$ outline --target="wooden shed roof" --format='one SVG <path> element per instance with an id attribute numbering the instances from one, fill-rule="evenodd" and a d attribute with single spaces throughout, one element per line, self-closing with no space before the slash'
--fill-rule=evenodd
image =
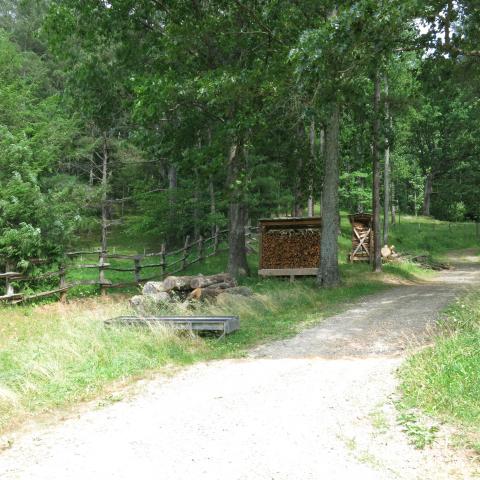
<path id="1" fill-rule="evenodd" d="M 298 228 L 319 228 L 321 225 L 321 217 L 286 217 L 282 218 L 268 218 L 260 219 L 259 222 L 260 226 L 273 227 Z"/>

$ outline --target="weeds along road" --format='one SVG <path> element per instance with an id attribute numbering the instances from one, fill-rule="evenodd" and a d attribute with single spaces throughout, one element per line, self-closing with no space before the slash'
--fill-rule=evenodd
<path id="1" fill-rule="evenodd" d="M 395 371 L 402 361 L 408 348 L 426 342 L 439 312 L 457 296 L 480 281 L 480 267 L 472 257 L 456 258 L 457 269 L 442 273 L 427 284 L 399 287 L 367 298 L 344 313 L 333 317 L 293 338 L 256 348 L 246 359 L 213 362 L 194 366 L 171 378 L 162 377 L 147 383 L 136 397 L 98 409 L 93 409 L 63 423 L 19 435 L 11 447 L 0 455 L 0 479 L 68 480 L 79 479 L 251 480 L 394 479 L 467 479 L 474 474 L 468 460 L 449 448 L 449 429 L 443 426 L 432 449 L 416 450 L 398 425 L 394 403 L 397 384 Z"/>

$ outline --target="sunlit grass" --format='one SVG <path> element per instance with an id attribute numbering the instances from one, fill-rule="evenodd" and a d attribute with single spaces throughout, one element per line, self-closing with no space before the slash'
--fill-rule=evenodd
<path id="1" fill-rule="evenodd" d="M 412 406 L 419 407 L 432 414 L 459 421 L 476 428 L 480 435 L 480 293 L 475 290 L 447 309 L 441 327 L 441 333 L 436 340 L 434 345 L 411 357 L 401 371 L 402 389 L 407 403 Z"/>
<path id="2" fill-rule="evenodd" d="M 386 264 L 382 274 L 372 274 L 369 264 L 348 264 L 346 260 L 352 236 L 345 216 L 342 222 L 342 234 L 339 240 L 342 284 L 335 289 L 319 289 L 313 278 L 297 280 L 292 284 L 286 279 L 273 278 L 262 279 L 257 276 L 258 255 L 251 255 L 249 259 L 253 276 L 241 279 L 241 283 L 252 288 L 256 294 L 250 298 L 225 299 L 215 305 L 201 305 L 189 310 L 184 305 L 170 307 L 169 313 L 196 313 L 240 315 L 242 329 L 219 342 L 214 336 L 201 337 L 175 334 L 164 328 L 105 327 L 103 321 L 108 318 L 129 312 L 127 298 L 138 291 L 136 287 L 108 297 L 73 298 L 70 304 L 53 303 L 0 308 L 0 430 L 8 429 L 27 418 L 49 410 L 60 408 L 102 395 L 114 382 L 125 382 L 176 365 L 184 365 L 203 360 L 243 356 L 251 347 L 266 341 L 290 336 L 340 310 L 361 297 L 387 288 L 392 284 L 417 281 L 425 275 L 424 271 L 409 262 Z M 465 236 L 433 234 L 422 237 L 438 241 L 436 252 L 444 251 L 448 248 L 467 247 L 471 245 L 469 226 L 465 226 Z M 187 268 L 184 274 L 217 273 L 226 269 L 227 255 L 223 253 Z M 415 244 L 415 226 L 405 222 L 405 227 L 400 227 L 391 235 L 397 245 L 395 234 L 400 237 L 412 252 L 421 252 L 421 247 Z M 112 281 L 124 280 L 126 276 L 108 272 Z M 86 290 L 85 295 L 94 293 Z"/>
<path id="3" fill-rule="evenodd" d="M 127 296 L 99 297 L 73 301 L 69 304 L 58 303 L 35 306 L 5 307 L 0 310 L 0 430 L 10 428 L 27 417 L 98 396 L 115 381 L 128 382 L 151 371 L 158 371 L 169 365 L 184 365 L 203 360 L 243 356 L 248 349 L 260 343 L 292 335 L 345 307 L 351 301 L 386 288 L 392 273 L 377 275 L 371 273 L 367 265 L 343 265 L 342 270 L 344 281 L 340 287 L 326 290 L 317 288 L 314 279 L 299 280 L 292 284 L 287 280 L 275 278 L 263 280 L 255 276 L 245 281 L 256 293 L 253 297 L 226 299 L 214 305 L 202 305 L 189 309 L 182 305 L 169 307 L 168 313 L 186 314 L 195 313 L 239 315 L 241 320 L 241 330 L 220 341 L 214 336 L 201 337 L 177 334 L 165 328 L 105 327 L 103 321 L 108 318 L 129 312 Z M 218 259 L 212 258 L 210 267 L 219 271 Z"/>

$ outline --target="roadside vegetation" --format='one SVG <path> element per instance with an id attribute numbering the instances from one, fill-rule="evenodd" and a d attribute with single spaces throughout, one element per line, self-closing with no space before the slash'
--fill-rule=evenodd
<path id="1" fill-rule="evenodd" d="M 436 339 L 434 345 L 412 356 L 403 367 L 400 373 L 405 406 L 412 408 L 418 408 L 431 415 L 462 426 L 462 432 L 469 434 L 462 441 L 480 453 L 480 293 L 476 290 L 461 298 L 447 309 L 441 322 L 439 335 Z"/>
<path id="2" fill-rule="evenodd" d="M 402 254 L 411 256 L 426 255 L 430 260 L 435 261 L 441 260 L 444 254 L 451 250 L 473 247 L 478 243 L 475 224 L 471 222 L 446 222 L 433 219 L 429 217 L 402 215 L 399 221 L 390 228 L 389 244 L 395 246 L 395 250 Z M 124 254 L 133 254 L 156 251 L 160 249 L 155 240 L 134 235 L 130 236 L 119 230 L 113 232 L 110 241 L 112 250 Z M 210 258 L 205 262 L 193 265 L 186 270 L 184 274 L 214 274 L 225 270 L 227 266 L 226 258 L 227 244 L 223 243 L 220 248 L 225 254 Z M 348 254 L 351 249 L 351 239 L 352 233 L 347 213 L 343 212 L 341 216 L 341 234 L 339 238 L 339 261 L 341 268 L 345 268 Z M 71 271 L 68 276 L 68 281 L 89 280 L 98 278 L 98 270 L 93 269 Z M 68 292 L 70 298 L 84 297 L 99 294 L 98 286 L 78 286 Z M 133 272 L 126 272 L 106 271 L 107 278 L 114 283 L 133 281 Z M 258 256 L 255 252 L 251 252 L 248 259 L 253 277 L 240 282 L 255 285 L 258 280 L 256 273 L 258 262 Z M 97 249 L 100 245 L 93 234 L 89 238 L 83 239 L 74 247 L 80 249 Z M 399 268 L 394 264 L 389 264 L 387 271 L 408 278 L 413 278 L 408 269 L 403 266 Z M 131 260 L 113 259 L 108 261 L 114 268 L 129 267 L 133 266 Z M 133 293 L 137 291 L 137 287 L 128 287 L 117 291 L 121 293 Z M 92 257 L 76 258 L 74 263 L 87 263 L 92 261 Z M 159 268 L 148 270 L 148 276 L 162 273 Z M 99 231 L 95 237 L 99 238 Z M 173 257 L 171 261 L 177 260 Z"/>
<path id="3" fill-rule="evenodd" d="M 240 281 L 255 291 L 255 297 L 236 299 L 234 303 L 195 306 L 196 313 L 240 315 L 241 330 L 219 342 L 215 336 L 200 337 L 176 334 L 162 327 L 153 328 L 104 327 L 103 320 L 128 312 L 128 299 L 136 290 L 129 290 L 106 297 L 95 296 L 93 291 L 80 291 L 66 304 L 52 302 L 0 308 L 0 431 L 5 431 L 31 417 L 83 401 L 107 395 L 113 385 L 124 384 L 153 372 L 167 371 L 174 367 L 205 360 L 242 356 L 249 348 L 266 341 L 290 336 L 347 306 L 351 302 L 397 283 L 423 280 L 428 273 L 411 262 L 387 263 L 381 275 L 372 273 L 366 264 L 348 264 L 346 260 L 351 243 L 348 219 L 343 215 L 340 242 L 340 266 L 343 284 L 333 289 L 318 289 L 314 279 L 298 280 L 292 284 L 283 279 L 261 279 L 254 275 Z M 434 251 L 438 255 L 450 248 L 471 246 L 475 240 L 475 232 L 472 224 L 449 224 L 406 216 L 392 231 L 393 240 L 402 250 L 412 254 L 424 254 L 426 247 L 419 238 L 436 243 Z M 217 273 L 225 269 L 227 258 L 224 252 L 192 267 L 185 274 Z M 180 305 L 170 307 L 169 313 L 189 313 Z M 253 253 L 249 258 L 253 273 L 256 269 L 257 256 Z"/>
<path id="4" fill-rule="evenodd" d="M 388 287 L 387 283 L 402 273 L 406 276 L 413 276 L 421 271 L 412 265 L 387 270 L 385 274 L 375 276 L 366 265 L 343 265 L 344 280 L 343 286 L 330 290 L 317 289 L 313 279 L 298 281 L 293 284 L 282 280 L 250 280 L 247 284 L 257 292 L 253 298 L 238 298 L 235 302 L 197 307 L 196 312 L 239 315 L 241 319 L 241 330 L 219 342 L 215 336 L 200 337 L 174 334 L 166 328 L 104 327 L 103 320 L 128 312 L 127 296 L 95 297 L 73 300 L 70 304 L 53 303 L 36 306 L 4 307 L 0 310 L 0 431 L 10 428 L 29 417 L 54 409 L 96 397 L 107 391 L 113 382 L 127 382 L 153 372 L 204 360 L 242 356 L 248 348 L 265 341 L 293 335 L 302 329 L 341 309 L 349 302 Z M 179 307 L 171 307 L 174 313 L 187 313 Z"/>

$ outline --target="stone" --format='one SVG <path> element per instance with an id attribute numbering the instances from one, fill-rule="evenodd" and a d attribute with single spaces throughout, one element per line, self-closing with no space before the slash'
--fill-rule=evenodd
<path id="1" fill-rule="evenodd" d="M 158 292 L 158 293 L 142 295 L 136 295 L 130 299 L 130 304 L 135 312 L 141 315 L 147 315 L 154 314 L 163 306 L 167 303 L 171 302 L 171 296 L 166 292 Z"/>
<path id="2" fill-rule="evenodd" d="M 146 282 L 142 290 L 143 295 L 150 294 L 155 294 L 163 292 L 166 292 L 163 281 L 148 281 L 150 282 Z"/>

